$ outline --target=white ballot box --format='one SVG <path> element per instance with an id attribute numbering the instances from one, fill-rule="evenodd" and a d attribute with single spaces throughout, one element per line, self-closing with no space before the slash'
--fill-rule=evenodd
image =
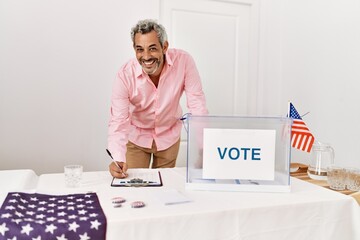
<path id="1" fill-rule="evenodd" d="M 291 133 L 292 119 L 284 117 L 248 117 L 226 116 L 202 116 L 188 115 L 186 119 L 186 126 L 188 134 L 187 141 L 187 170 L 186 185 L 187 189 L 202 190 L 235 191 L 283 192 L 290 192 L 290 167 L 291 145 Z"/>

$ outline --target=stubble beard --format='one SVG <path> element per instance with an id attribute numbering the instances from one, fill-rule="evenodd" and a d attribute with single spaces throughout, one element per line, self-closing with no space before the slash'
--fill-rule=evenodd
<path id="1" fill-rule="evenodd" d="M 160 59 L 153 58 L 152 60 L 151 58 L 151 61 L 155 61 L 151 64 L 155 66 L 154 67 L 150 69 L 145 66 L 148 66 L 144 63 L 147 61 L 143 60 L 140 60 L 140 63 L 142 67 L 146 74 L 147 73 L 149 75 L 153 75 L 159 68 L 161 63 Z"/>

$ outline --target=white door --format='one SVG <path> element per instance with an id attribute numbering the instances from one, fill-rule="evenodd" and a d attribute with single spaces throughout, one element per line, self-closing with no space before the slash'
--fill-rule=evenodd
<path id="1" fill-rule="evenodd" d="M 201 76 L 204 90 L 210 115 L 256 115 L 258 50 L 259 16 L 259 5 L 257 0 L 251 1 L 242 1 L 238 0 L 228 1 L 182 0 L 161 0 L 161 22 L 167 30 L 169 39 L 170 47 L 180 48 L 189 52 L 194 58 Z M 178 159 L 184 159 L 184 148 L 182 147 Z M 181 103 L 185 112 L 187 111 L 184 97 Z M 186 142 L 185 130 L 182 135 L 183 146 Z"/>

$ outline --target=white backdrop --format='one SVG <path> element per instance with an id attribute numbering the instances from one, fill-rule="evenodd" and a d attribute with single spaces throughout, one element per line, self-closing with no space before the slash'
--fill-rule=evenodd
<path id="1" fill-rule="evenodd" d="M 157 18 L 159 14 L 158 1 L 139 0 L 128 2 L 113 0 L 100 1 L 92 0 L 61 1 L 57 0 L 38 0 L 34 1 L 20 0 L 0 0 L 0 7 L 0 153 L 1 169 L 32 168 L 39 174 L 45 172 L 61 172 L 66 163 L 79 163 L 84 165 L 85 170 L 106 169 L 110 161 L 105 151 L 107 138 L 107 125 L 109 113 L 111 87 L 117 70 L 124 61 L 133 56 L 130 29 L 140 18 Z"/>
<path id="2" fill-rule="evenodd" d="M 100 1 L 92 0 L 65 1 L 55 0 L 0 0 L 0 169 L 32 168 L 39 174 L 47 172 L 61 172 L 64 165 L 70 163 L 82 163 L 87 171 L 107 168 L 109 160 L 105 153 L 111 88 L 116 71 L 128 58 L 133 57 L 129 32 L 139 18 L 160 18 L 160 0 L 119 1 L 113 0 Z M 357 155 L 359 144 L 360 127 L 356 124 L 360 116 L 357 107 L 360 97 L 358 93 L 360 74 L 360 2 L 356 0 L 337 1 L 333 0 L 268 0 L 260 2 L 259 82 L 257 108 L 257 115 L 278 116 L 286 114 L 288 100 L 292 100 L 301 114 L 311 111 L 303 118 L 319 140 L 331 143 L 336 150 L 336 161 L 341 164 L 360 167 Z M 293 160 L 306 162 L 307 155 L 294 151 Z M 221 51 L 227 46 L 217 46 L 211 51 Z"/>

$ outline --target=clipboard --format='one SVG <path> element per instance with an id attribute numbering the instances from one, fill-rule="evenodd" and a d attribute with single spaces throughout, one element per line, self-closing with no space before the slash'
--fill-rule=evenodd
<path id="1" fill-rule="evenodd" d="M 124 179 L 113 178 L 111 185 L 113 187 L 160 187 L 163 185 L 161 176 L 160 171 L 155 171 L 152 169 L 129 169 L 127 173 L 128 173 L 128 177 Z"/>

